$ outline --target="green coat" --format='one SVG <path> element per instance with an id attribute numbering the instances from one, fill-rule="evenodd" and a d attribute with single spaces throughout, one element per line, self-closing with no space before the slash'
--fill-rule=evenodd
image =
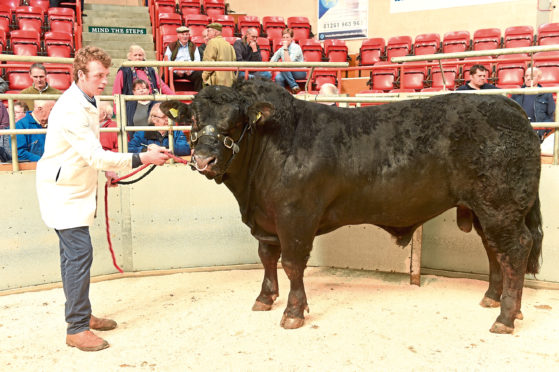
<path id="1" fill-rule="evenodd" d="M 20 94 L 58 94 L 62 93 L 59 90 L 48 85 L 47 86 L 42 92 L 37 89 L 32 85 L 31 86 L 21 91 Z M 33 111 L 34 107 L 34 100 L 21 100 L 26 103 L 29 108 L 30 111 Z"/>

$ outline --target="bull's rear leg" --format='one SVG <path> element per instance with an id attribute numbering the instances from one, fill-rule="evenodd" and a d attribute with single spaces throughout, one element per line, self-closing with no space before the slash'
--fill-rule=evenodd
<path id="1" fill-rule="evenodd" d="M 485 235 L 477 217 L 474 216 L 473 222 L 476 231 L 481 238 L 487 254 L 489 263 L 489 286 L 483 298 L 479 304 L 483 307 L 493 308 L 500 306 L 500 301 L 503 288 L 503 278 L 500 265 L 496 257 L 496 253 L 493 248 L 489 245 Z"/>
<path id="2" fill-rule="evenodd" d="M 495 254 L 496 259 L 500 266 L 502 274 L 502 290 L 500 306 L 502 310 L 490 330 L 492 333 L 512 333 L 514 329 L 514 321 L 517 317 L 521 317 L 521 303 L 524 280 L 528 258 L 532 245 L 532 237 L 530 232 L 523 221 L 514 223 L 516 222 L 511 217 L 509 226 L 494 226 L 484 227 L 483 229 L 488 245 Z"/>
<path id="3" fill-rule="evenodd" d="M 278 279 L 277 274 L 277 264 L 281 253 L 281 249 L 279 245 L 273 245 L 259 242 L 259 248 L 258 250 L 259 256 L 264 267 L 264 276 L 261 291 L 254 304 L 252 310 L 255 311 L 267 311 L 271 309 L 274 302 L 279 295 Z"/>

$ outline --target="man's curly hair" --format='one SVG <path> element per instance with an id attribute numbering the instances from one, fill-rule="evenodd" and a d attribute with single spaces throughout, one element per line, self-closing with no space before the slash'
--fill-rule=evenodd
<path id="1" fill-rule="evenodd" d="M 75 56 L 73 64 L 73 76 L 74 82 L 78 83 L 78 71 L 81 70 L 87 75 L 88 71 L 87 66 L 90 61 L 99 61 L 105 68 L 109 68 L 111 64 L 111 57 L 102 49 L 98 47 L 92 46 L 87 46 L 78 50 Z"/>

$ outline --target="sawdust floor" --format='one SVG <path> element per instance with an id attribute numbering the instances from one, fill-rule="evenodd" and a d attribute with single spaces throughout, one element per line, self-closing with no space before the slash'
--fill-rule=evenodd
<path id="1" fill-rule="evenodd" d="M 0 296 L 0 371 L 127 371 L 132 370 L 179 371 L 402 371 L 498 371 L 504 369 L 518 371 L 559 371 L 559 291 L 525 288 L 523 303 L 524 321 L 517 321 L 514 335 L 495 335 L 488 331 L 500 310 L 482 308 L 478 304 L 488 284 L 478 280 L 422 276 L 422 287 L 410 286 L 406 275 L 322 268 L 308 268 L 305 281 L 310 310 L 304 326 L 297 330 L 284 330 L 279 326 L 289 287 L 285 274 L 280 271 L 280 296 L 270 312 L 252 312 L 251 308 L 260 288 L 263 270 L 244 270 L 190 273 L 112 280 L 92 284 L 91 293 L 94 315 L 112 317 L 120 323 L 114 331 L 97 333 L 108 340 L 112 347 L 96 353 L 85 353 L 65 345 L 64 301 L 62 289 Z"/>

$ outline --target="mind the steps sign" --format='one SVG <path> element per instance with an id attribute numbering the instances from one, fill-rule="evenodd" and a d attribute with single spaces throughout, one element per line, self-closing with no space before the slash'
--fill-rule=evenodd
<path id="1" fill-rule="evenodd" d="M 91 33 L 97 33 L 120 34 L 147 34 L 146 30 L 145 28 L 123 27 L 115 27 L 95 26 L 89 26 L 87 30 Z"/>

